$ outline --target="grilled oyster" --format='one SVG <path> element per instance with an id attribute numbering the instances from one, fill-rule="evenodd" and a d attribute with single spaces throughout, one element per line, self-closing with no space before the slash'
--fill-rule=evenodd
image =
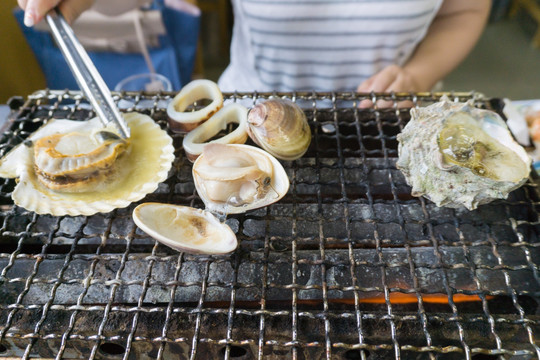
<path id="1" fill-rule="evenodd" d="M 270 99 L 255 106 L 249 111 L 248 118 L 248 133 L 252 140 L 271 154 L 279 159 L 286 160 L 294 160 L 302 157 L 309 147 L 311 140 L 311 131 L 305 114 L 301 108 L 295 103 L 286 99 Z"/>
<path id="2" fill-rule="evenodd" d="M 224 144 L 212 143 L 205 146 L 202 154 L 198 157 L 193 166 L 193 177 L 197 191 L 208 211 L 226 214 L 242 213 L 248 210 L 266 206 L 279 200 L 287 193 L 289 186 L 289 181 L 284 169 L 276 159 L 264 151 L 253 146 L 236 144 Z"/>
<path id="3" fill-rule="evenodd" d="M 124 207 L 140 199 L 157 188 L 158 184 L 165 179 L 174 159 L 174 150 L 171 139 L 150 117 L 135 113 L 123 115 L 132 133 L 128 141 L 122 140 L 115 132 L 113 128 L 103 128 L 98 118 L 83 122 L 79 121 L 53 119 L 30 136 L 28 140 L 16 147 L 0 160 L 0 176 L 8 178 L 20 178 L 12 194 L 14 203 L 26 209 L 40 214 L 65 215 L 89 215 L 99 212 L 108 212 L 116 208 Z"/>
<path id="4" fill-rule="evenodd" d="M 143 203 L 135 208 L 132 215 L 135 223 L 146 233 L 156 240 L 176 250 L 192 253 L 215 254 L 222 254 L 232 252 L 237 246 L 237 238 L 229 226 L 221 222 L 209 212 L 189 207 L 159 203 Z"/>
<path id="5" fill-rule="evenodd" d="M 398 148 L 399 156 L 397 166 L 403 173 L 412 189 L 412 196 L 424 196 L 435 202 L 437 206 L 445 206 L 454 208 L 465 207 L 471 210 L 482 204 L 507 197 L 509 192 L 521 186 L 528 178 L 531 161 L 526 152 L 513 138 L 504 121 L 494 112 L 475 108 L 472 102 L 462 103 L 454 103 L 444 96 L 439 102 L 424 108 L 411 109 L 411 120 L 397 137 L 399 144 Z"/>

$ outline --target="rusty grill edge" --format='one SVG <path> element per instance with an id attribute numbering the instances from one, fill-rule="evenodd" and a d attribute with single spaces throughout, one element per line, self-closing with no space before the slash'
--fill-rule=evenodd
<path id="1" fill-rule="evenodd" d="M 423 106 L 438 100 L 441 94 L 270 93 L 226 94 L 227 101 L 238 101 L 249 107 L 270 96 L 286 96 L 304 107 L 313 132 L 312 145 L 302 160 L 282 162 L 291 180 L 291 190 L 278 204 L 244 214 L 229 216 L 227 221 L 240 240 L 238 251 L 226 256 L 200 256 L 178 253 L 155 242 L 133 224 L 130 214 L 135 205 L 90 217 L 44 217 L 11 205 L 14 180 L 0 180 L 0 357 L 159 359 L 379 359 L 388 358 L 411 359 L 540 359 L 538 302 L 540 294 L 538 224 L 539 193 L 535 177 L 504 201 L 495 201 L 472 212 L 439 208 L 423 198 L 413 198 L 400 172 L 395 167 L 397 142 L 395 137 L 408 120 L 408 111 L 398 106 L 403 99 Z M 88 119 L 93 114 L 79 92 L 41 91 L 31 95 L 12 115 L 0 141 L 2 155 L 50 118 Z M 172 134 L 177 156 L 169 178 L 142 201 L 160 201 L 203 208 L 191 180 L 191 165 L 183 155 L 181 135 Z M 151 116 L 165 129 L 167 125 L 164 106 L 173 93 L 121 93 L 114 96 L 123 111 L 137 110 Z M 499 102 L 473 93 L 448 93 L 454 100 L 474 99 L 477 105 L 500 111 Z M 392 101 L 393 108 L 357 108 L 364 99 Z M 395 295 L 411 297 L 409 303 L 397 304 Z M 433 302 L 432 295 L 439 295 L 445 302 Z"/>

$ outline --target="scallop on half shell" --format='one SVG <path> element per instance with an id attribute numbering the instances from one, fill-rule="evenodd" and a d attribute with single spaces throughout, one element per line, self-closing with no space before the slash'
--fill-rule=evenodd
<path id="1" fill-rule="evenodd" d="M 399 158 L 397 164 L 411 187 L 413 196 L 425 196 L 439 206 L 455 208 L 465 207 L 470 210 L 497 199 L 506 199 L 509 193 L 524 184 L 529 176 L 531 161 L 524 148 L 515 141 L 506 124 L 496 112 L 475 108 L 472 101 L 466 103 L 452 102 L 445 96 L 439 102 L 423 108 L 411 109 L 411 120 L 397 137 Z"/>
<path id="2" fill-rule="evenodd" d="M 174 149 L 171 138 L 148 116 L 136 113 L 123 114 L 131 133 L 130 139 L 121 139 L 113 126 L 104 128 L 97 117 L 87 121 L 78 121 L 59 119 L 53 119 L 33 133 L 27 140 L 18 145 L 0 160 L 0 176 L 7 178 L 19 178 L 11 197 L 15 204 L 38 214 L 49 214 L 57 216 L 70 215 L 90 215 L 100 212 L 108 212 L 116 208 L 122 208 L 156 190 L 159 183 L 166 179 L 174 158 Z"/>
<path id="3" fill-rule="evenodd" d="M 237 246 L 237 238 L 229 226 L 221 222 L 210 212 L 199 209 L 183 206 L 160 203 L 142 203 L 135 208 L 132 215 L 134 221 L 139 228 L 156 240 L 178 251 L 200 254 L 224 254 L 235 250 Z"/>
<path id="4" fill-rule="evenodd" d="M 249 111 L 248 118 L 248 133 L 251 138 L 256 144 L 277 158 L 283 160 L 294 160 L 303 156 L 308 149 L 311 141 L 311 131 L 304 111 L 295 103 L 289 100 L 288 99 L 270 99 L 256 105 Z"/>
<path id="5" fill-rule="evenodd" d="M 224 144 L 212 143 L 205 146 L 202 153 L 195 162 L 192 170 L 195 186 L 208 211 L 224 214 L 231 214 L 240 213 L 269 205 L 281 199 L 287 192 L 289 188 L 289 179 L 283 167 L 279 161 L 265 151 L 252 146 L 239 144 Z"/>

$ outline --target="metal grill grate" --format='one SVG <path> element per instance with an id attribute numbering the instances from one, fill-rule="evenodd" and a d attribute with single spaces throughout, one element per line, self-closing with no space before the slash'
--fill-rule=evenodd
<path id="1" fill-rule="evenodd" d="M 229 216 L 228 221 L 241 242 L 236 252 L 226 256 L 195 256 L 176 252 L 153 241 L 133 224 L 130 213 L 135 206 L 89 217 L 63 217 L 39 216 L 11 204 L 14 180 L 0 180 L 0 357 L 164 359 L 388 359 L 527 359 L 540 357 L 538 302 L 540 298 L 538 216 L 540 194 L 534 178 L 504 201 L 497 201 L 471 212 L 439 208 L 423 198 L 412 198 L 401 173 L 394 167 L 397 155 L 396 135 L 408 120 L 408 110 L 397 107 L 400 100 L 410 100 L 421 106 L 437 101 L 441 94 L 373 94 L 368 98 L 392 100 L 393 108 L 357 108 L 365 97 L 351 93 L 227 94 L 226 99 L 252 105 L 269 96 L 286 96 L 301 104 L 307 113 L 314 135 L 310 149 L 301 160 L 283 163 L 292 183 L 289 193 L 278 203 L 246 214 Z M 93 115 L 79 93 L 46 91 L 35 93 L 14 113 L 0 140 L 0 149 L 3 154 L 50 118 L 86 119 Z M 173 135 L 177 157 L 170 178 L 144 200 L 203 207 L 191 180 L 191 164 L 184 158 L 180 135 Z M 173 94 L 118 93 L 115 99 L 124 111 L 136 110 L 151 115 L 163 128 L 167 126 L 164 107 Z M 475 98 L 478 106 L 499 110 L 499 102 L 467 94 L 449 94 L 457 100 Z"/>

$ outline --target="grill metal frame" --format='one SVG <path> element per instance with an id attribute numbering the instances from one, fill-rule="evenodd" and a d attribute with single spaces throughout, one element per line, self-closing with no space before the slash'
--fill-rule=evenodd
<path id="1" fill-rule="evenodd" d="M 197 256 L 175 252 L 152 240 L 132 223 L 131 212 L 135 205 L 88 217 L 55 217 L 38 215 L 12 205 L 10 196 L 15 180 L 2 180 L 0 188 L 0 357 L 164 359 L 170 358 L 189 359 L 317 359 L 473 359 L 482 355 L 505 359 L 540 358 L 538 302 L 540 298 L 538 215 L 540 193 L 534 177 L 506 200 L 482 206 L 473 212 L 438 208 L 423 198 L 412 198 L 400 172 L 395 167 L 396 135 L 409 118 L 400 101 L 412 101 L 417 107 L 437 101 L 443 93 L 358 94 L 354 93 L 225 93 L 227 101 L 238 101 L 249 107 L 269 97 L 286 97 L 300 104 L 307 113 L 314 135 L 310 151 L 300 160 L 283 163 L 291 179 L 291 190 L 282 201 L 268 207 L 227 218 L 240 241 L 239 250 L 224 256 Z M 79 91 L 38 91 L 13 112 L 0 140 L 2 155 L 51 117 L 86 119 L 93 115 Z M 191 165 L 183 155 L 180 135 L 172 133 L 177 157 L 168 180 L 142 201 L 162 201 L 203 208 L 191 180 Z M 122 111 L 136 110 L 151 115 L 162 127 L 167 128 L 165 105 L 175 93 L 123 93 L 113 94 Z M 500 102 L 474 93 L 449 93 L 450 98 L 461 101 L 472 99 L 479 106 L 500 111 Z M 412 295 L 412 303 L 399 304 L 395 296 Z M 432 294 L 441 294 L 448 304 L 433 303 Z M 389 108 L 378 107 L 380 100 L 392 102 Z M 367 108 L 357 107 L 372 100 Z"/>

